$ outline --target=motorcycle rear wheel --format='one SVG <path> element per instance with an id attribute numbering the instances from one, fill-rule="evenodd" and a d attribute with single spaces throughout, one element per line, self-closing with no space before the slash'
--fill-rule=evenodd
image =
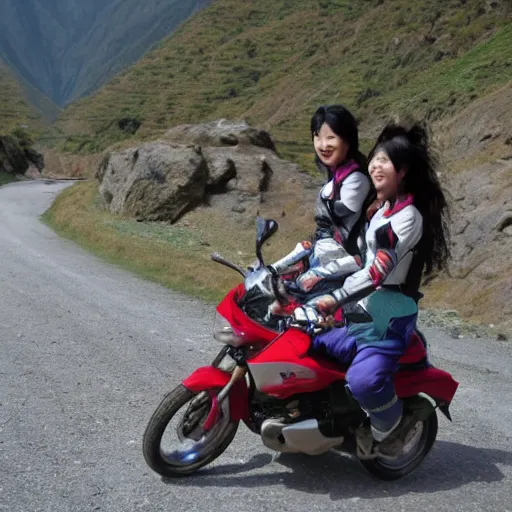
<path id="1" fill-rule="evenodd" d="M 221 406 L 221 414 L 211 429 L 206 432 L 202 430 L 202 426 L 211 409 L 213 396 L 217 394 L 219 390 L 205 390 L 197 395 L 182 385 L 178 385 L 173 391 L 166 395 L 153 414 L 146 428 L 143 439 L 143 455 L 150 468 L 162 476 L 171 478 L 189 475 L 211 462 L 223 453 L 235 437 L 239 422 L 229 420 L 228 398 Z M 173 434 L 178 439 L 181 448 L 172 452 L 166 452 L 162 445 L 162 439 L 171 421 L 188 403 L 188 408 Z"/>
<path id="2" fill-rule="evenodd" d="M 421 431 L 408 443 L 411 444 L 408 451 L 397 458 L 398 459 L 391 460 L 378 457 L 374 459 L 364 460 L 360 460 L 361 464 L 373 475 L 382 480 L 391 481 L 399 479 L 409 474 L 413 471 L 421 464 L 432 448 L 437 436 L 438 426 L 438 418 L 434 410 L 425 421 L 417 423 Z"/>

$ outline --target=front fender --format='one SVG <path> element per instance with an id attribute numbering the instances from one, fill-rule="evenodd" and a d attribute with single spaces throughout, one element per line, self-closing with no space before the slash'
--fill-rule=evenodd
<path id="1" fill-rule="evenodd" d="M 199 368 L 181 383 L 192 392 L 196 394 L 202 391 L 210 389 L 221 389 L 227 385 L 231 378 L 231 374 L 222 370 L 211 366 Z M 249 419 L 249 403 L 248 391 L 245 379 L 239 379 L 233 386 L 229 394 L 230 415 L 232 420 L 242 420 L 244 421 Z"/>

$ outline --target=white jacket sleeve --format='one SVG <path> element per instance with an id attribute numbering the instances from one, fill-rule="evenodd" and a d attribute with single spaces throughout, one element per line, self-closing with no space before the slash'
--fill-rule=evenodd
<path id="1" fill-rule="evenodd" d="M 369 293 L 374 289 L 384 284 L 404 284 L 412 257 L 412 251 L 419 242 L 422 235 L 422 217 L 414 206 L 410 205 L 386 219 L 383 215 L 376 214 L 367 231 L 367 237 L 368 253 L 365 267 L 347 278 L 342 288 L 332 293 L 339 301 L 349 296 L 365 291 Z"/>

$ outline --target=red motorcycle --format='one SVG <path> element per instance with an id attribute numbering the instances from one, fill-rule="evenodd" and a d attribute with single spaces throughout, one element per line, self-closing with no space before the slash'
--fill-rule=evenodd
<path id="1" fill-rule="evenodd" d="M 236 270 L 244 276 L 244 283 L 229 292 L 217 307 L 213 337 L 225 345 L 211 365 L 197 369 L 163 399 L 151 418 L 144 434 L 143 451 L 146 462 L 154 471 L 165 477 L 188 475 L 211 462 L 223 453 L 235 436 L 240 421 L 261 438 L 264 445 L 277 452 L 292 452 L 318 455 L 332 449 L 354 455 L 370 473 L 384 480 L 394 480 L 409 474 L 421 463 L 434 444 L 438 428 L 436 409 L 442 411 L 450 421 L 449 406 L 459 384 L 448 373 L 432 366 L 428 360 L 425 341 L 419 330 L 414 335 L 395 375 L 396 390 L 404 405 L 404 413 L 413 417 L 412 426 L 404 440 L 404 447 L 398 455 L 391 458 L 375 452 L 370 455 L 361 451 L 358 436 L 361 427 L 368 424 L 368 417 L 351 395 L 345 383 L 346 369 L 335 361 L 324 358 L 312 352 L 310 335 L 287 321 L 274 322 L 270 328 L 263 320 L 269 304 L 277 298 L 288 304 L 290 297 L 285 292 L 282 280 L 265 266 L 261 254 L 261 246 L 277 229 L 277 222 L 258 219 L 256 249 L 258 264 L 247 272 L 217 255 L 211 256 L 214 260 Z"/>

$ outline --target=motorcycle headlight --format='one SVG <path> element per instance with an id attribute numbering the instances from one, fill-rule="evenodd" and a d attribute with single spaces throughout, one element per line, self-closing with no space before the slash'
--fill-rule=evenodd
<path id="1" fill-rule="evenodd" d="M 245 343 L 242 332 L 239 332 L 232 327 L 228 320 L 226 320 L 223 316 L 216 312 L 214 322 L 213 335 L 216 340 L 222 343 L 230 345 L 236 347 L 243 345 Z"/>

